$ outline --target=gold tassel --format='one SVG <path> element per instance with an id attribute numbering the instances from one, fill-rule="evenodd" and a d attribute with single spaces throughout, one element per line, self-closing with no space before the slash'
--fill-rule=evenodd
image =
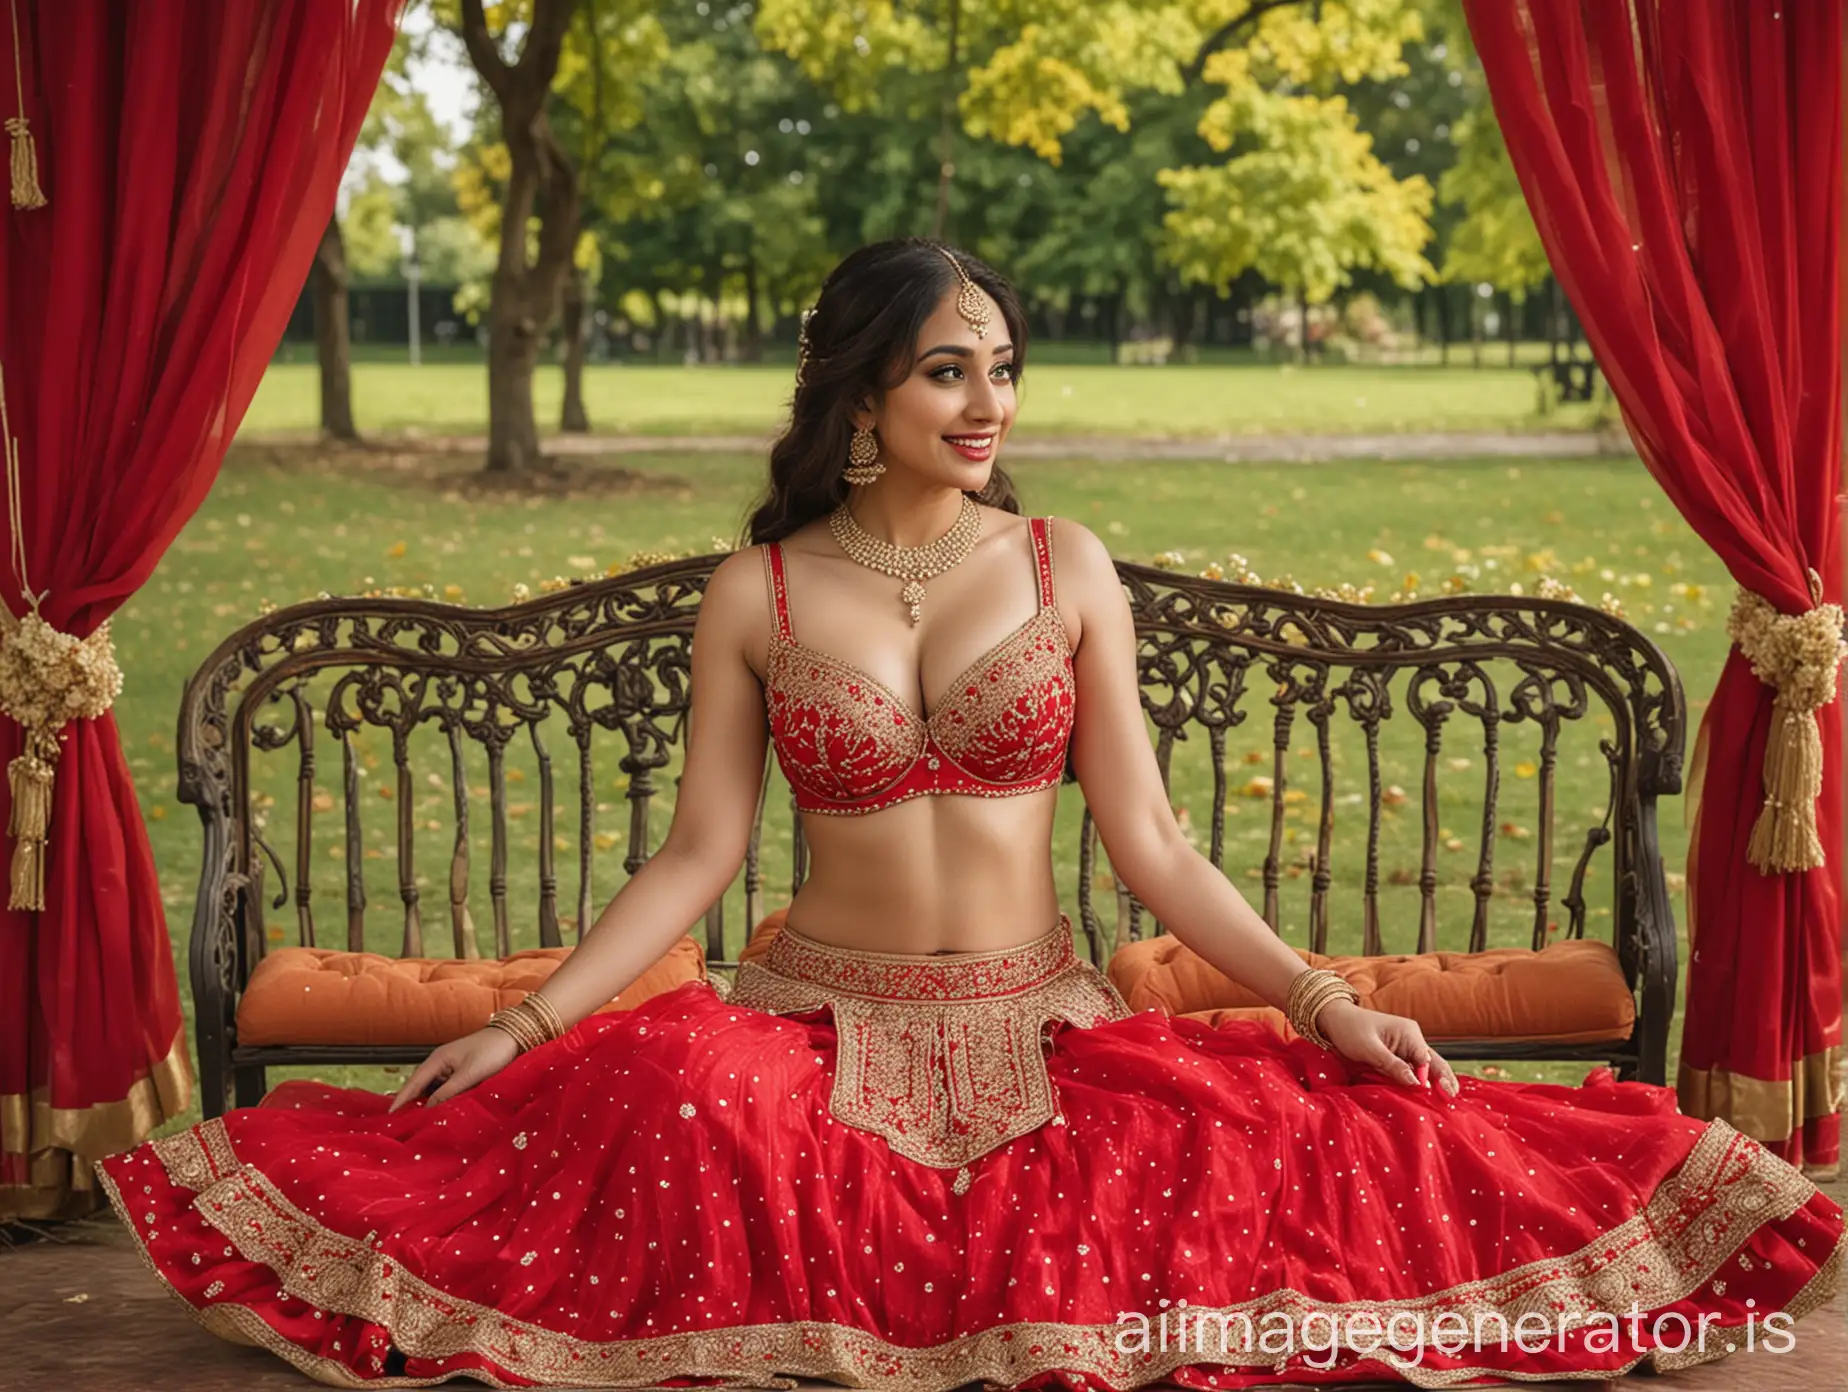
<path id="1" fill-rule="evenodd" d="M 84 640 L 53 629 L 40 614 L 40 604 L 49 592 L 33 593 L 26 573 L 18 445 L 10 430 L 3 373 L 0 369 L 0 440 L 4 445 L 8 514 L 13 546 L 12 564 L 28 612 L 19 617 L 0 599 L 0 712 L 22 726 L 23 750 L 7 767 L 12 803 L 9 833 L 16 841 L 10 876 L 10 908 L 42 912 L 44 905 L 46 843 L 51 823 L 52 792 L 62 729 L 74 719 L 97 718 L 111 707 L 123 684 L 106 620 Z"/>
<path id="2" fill-rule="evenodd" d="M 44 845 L 49 833 L 54 768 L 30 752 L 19 756 L 9 763 L 8 773 L 12 802 L 9 835 L 17 839 L 11 866 L 9 908 L 16 910 L 42 911 L 44 907 Z"/>
<path id="3" fill-rule="evenodd" d="M 10 138 L 11 203 L 14 208 L 28 210 L 46 206 L 48 201 L 39 184 L 36 150 L 30 133 L 28 120 L 22 116 L 7 119 L 5 126 Z"/>
<path id="4" fill-rule="evenodd" d="M 1740 587 L 1728 620 L 1728 633 L 1751 664 L 1753 673 L 1776 691 L 1763 768 L 1765 802 L 1752 828 L 1746 849 L 1748 862 L 1765 874 L 1817 869 L 1827 861 L 1817 830 L 1816 807 L 1823 781 L 1823 743 L 1817 713 L 1835 699 L 1839 664 L 1848 648 L 1843 639 L 1844 612 L 1839 605 L 1822 603 L 1822 578 L 1811 568 L 1809 574 L 1812 608 L 1798 615 L 1782 615 L 1760 597 Z"/>
<path id="5" fill-rule="evenodd" d="M 15 209 L 30 210 L 46 206 L 48 201 L 39 184 L 37 155 L 26 115 L 22 60 L 16 0 L 11 0 L 10 13 L 15 79 L 17 114 L 4 122 L 10 140 L 11 202 Z"/>
<path id="6" fill-rule="evenodd" d="M 1814 807 L 1821 794 L 1823 777 L 1823 746 L 1815 713 L 1796 709 L 1779 700 L 1775 704 L 1765 757 L 1763 779 L 1767 798 L 1754 824 L 1747 847 L 1747 860 L 1762 871 L 1779 872 L 1817 868 L 1826 862 L 1816 824 Z"/>

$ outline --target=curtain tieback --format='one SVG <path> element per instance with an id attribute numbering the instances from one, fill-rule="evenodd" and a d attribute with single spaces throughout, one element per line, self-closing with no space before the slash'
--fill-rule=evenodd
<path id="1" fill-rule="evenodd" d="M 1816 804 L 1822 790 L 1823 746 L 1816 712 L 1835 699 L 1838 667 L 1848 649 L 1843 640 L 1843 607 L 1821 603 L 1822 579 L 1813 568 L 1808 571 L 1812 608 L 1799 614 L 1783 615 L 1761 596 L 1740 587 L 1728 618 L 1727 631 L 1758 678 L 1776 691 L 1763 772 L 1765 802 L 1752 829 L 1747 848 L 1748 861 L 1765 874 L 1817 868 L 1826 862 L 1817 830 Z"/>
<path id="2" fill-rule="evenodd" d="M 49 831 L 53 785 L 63 728 L 73 719 L 98 717 L 110 709 L 123 684 L 106 621 L 88 637 L 81 640 L 50 627 L 35 610 L 18 619 L 0 602 L 0 709 L 24 729 L 24 750 L 7 766 L 12 805 L 8 834 L 15 839 L 11 868 L 9 907 L 18 910 L 44 909 L 44 847 Z"/>

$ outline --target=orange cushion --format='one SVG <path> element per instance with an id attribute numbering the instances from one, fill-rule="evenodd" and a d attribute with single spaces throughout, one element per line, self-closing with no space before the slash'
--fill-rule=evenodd
<path id="1" fill-rule="evenodd" d="M 787 907 L 783 906 L 773 910 L 760 920 L 746 945 L 741 951 L 738 959 L 740 963 L 760 957 L 766 952 L 786 919 Z"/>
<path id="2" fill-rule="evenodd" d="M 1564 939 L 1537 951 L 1521 948 L 1372 956 L 1327 956 L 1293 948 L 1309 966 L 1333 969 L 1358 990 L 1362 1006 L 1415 1019 L 1428 1039 L 1530 1041 L 1585 1043 L 1628 1039 L 1634 1029 L 1635 1004 L 1615 952 L 1606 942 Z M 1169 933 L 1125 944 L 1113 956 L 1107 972 L 1132 1009 L 1154 1008 L 1217 1026 L 1235 1019 L 1262 1019 L 1287 1037 L 1294 1037 L 1281 1012 L 1207 962 Z"/>
<path id="3" fill-rule="evenodd" d="M 512 1005 L 542 984 L 573 949 L 569 947 L 523 950 L 504 959 L 402 958 L 318 948 L 288 947 L 269 952 L 256 968 L 240 1000 L 236 1017 L 237 1041 L 243 1045 L 436 1045 L 480 1029 L 494 1011 Z M 686 934 L 600 1012 L 629 1009 L 654 996 L 705 976 L 705 956 L 698 941 Z"/>

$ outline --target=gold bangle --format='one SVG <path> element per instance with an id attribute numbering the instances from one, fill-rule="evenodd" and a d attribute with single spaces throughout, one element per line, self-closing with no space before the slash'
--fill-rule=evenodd
<path id="1" fill-rule="evenodd" d="M 537 1016 L 549 1042 L 562 1036 L 567 1028 L 555 1005 L 540 991 L 536 990 L 528 993 L 521 1002 Z"/>
<path id="2" fill-rule="evenodd" d="M 1359 992 L 1336 972 L 1325 968 L 1312 968 L 1299 973 L 1292 981 L 1285 1008 L 1286 1015 L 1292 1027 L 1298 1034 L 1325 1049 L 1334 1047 L 1316 1024 L 1317 1015 L 1334 999 L 1344 998 L 1358 1005 Z"/>
<path id="3" fill-rule="evenodd" d="M 1326 989 L 1327 973 L 1326 969 L 1307 968 L 1292 978 L 1286 1001 L 1285 1012 L 1292 1024 L 1301 1034 L 1302 1007 L 1310 993 Z"/>
<path id="4" fill-rule="evenodd" d="M 1339 1000 L 1344 1000 L 1350 1003 L 1359 1004 L 1359 993 L 1349 986 L 1346 990 L 1332 991 L 1327 998 L 1315 1002 L 1309 1017 L 1313 1038 L 1320 1046 L 1332 1050 L 1335 1046 L 1323 1031 L 1319 1022 L 1319 1016 L 1328 1006 Z"/>
<path id="5" fill-rule="evenodd" d="M 1300 1032 L 1324 1049 L 1333 1049 L 1332 1043 L 1319 1027 L 1319 1014 L 1336 999 L 1345 999 L 1358 1004 L 1358 992 L 1336 974 L 1333 979 L 1322 983 L 1318 989 L 1308 994 L 1301 1007 L 1301 1016 L 1304 1026 Z"/>
<path id="6" fill-rule="evenodd" d="M 490 1023 L 498 1023 L 499 1027 L 514 1035 L 520 1044 L 522 1051 L 532 1048 L 539 1042 L 535 1031 L 525 1012 L 511 1006 L 497 1012 L 491 1019 Z"/>
<path id="7" fill-rule="evenodd" d="M 539 992 L 533 990 L 512 1006 L 494 1012 L 487 1024 L 512 1036 L 522 1053 L 560 1037 L 566 1030 L 555 1006 Z"/>
<path id="8" fill-rule="evenodd" d="M 548 1021 L 541 1008 L 534 1001 L 533 996 L 529 994 L 514 1006 L 528 1024 L 539 1043 L 549 1042 L 554 1036 Z"/>
<path id="9" fill-rule="evenodd" d="M 486 1022 L 485 1028 L 496 1030 L 509 1036 L 515 1042 L 517 1051 L 524 1054 L 531 1046 L 518 1022 L 498 1012 Z"/>
<path id="10" fill-rule="evenodd" d="M 497 1012 L 489 1018 L 488 1026 L 500 1029 L 513 1037 L 523 1053 L 548 1041 L 546 1031 L 538 1016 L 537 1009 L 526 1005 L 525 1000 Z"/>

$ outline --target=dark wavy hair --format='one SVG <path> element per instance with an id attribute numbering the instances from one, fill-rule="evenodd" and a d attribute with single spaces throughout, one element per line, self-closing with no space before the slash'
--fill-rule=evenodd
<path id="1" fill-rule="evenodd" d="M 768 487 L 747 520 L 744 545 L 778 540 L 839 506 L 853 486 L 843 480 L 853 428 L 851 413 L 862 400 L 879 401 L 910 374 L 921 329 L 945 294 L 961 283 L 944 251 L 952 252 L 973 282 L 995 301 L 1006 323 L 1018 378 L 1026 360 L 1027 324 L 1019 296 L 1000 274 L 976 257 L 929 238 L 901 238 L 866 245 L 844 258 L 825 279 L 807 326 L 808 358 L 791 400 L 789 423 L 770 451 Z M 997 466 L 976 501 L 1014 513 L 1021 511 L 1011 479 Z"/>

